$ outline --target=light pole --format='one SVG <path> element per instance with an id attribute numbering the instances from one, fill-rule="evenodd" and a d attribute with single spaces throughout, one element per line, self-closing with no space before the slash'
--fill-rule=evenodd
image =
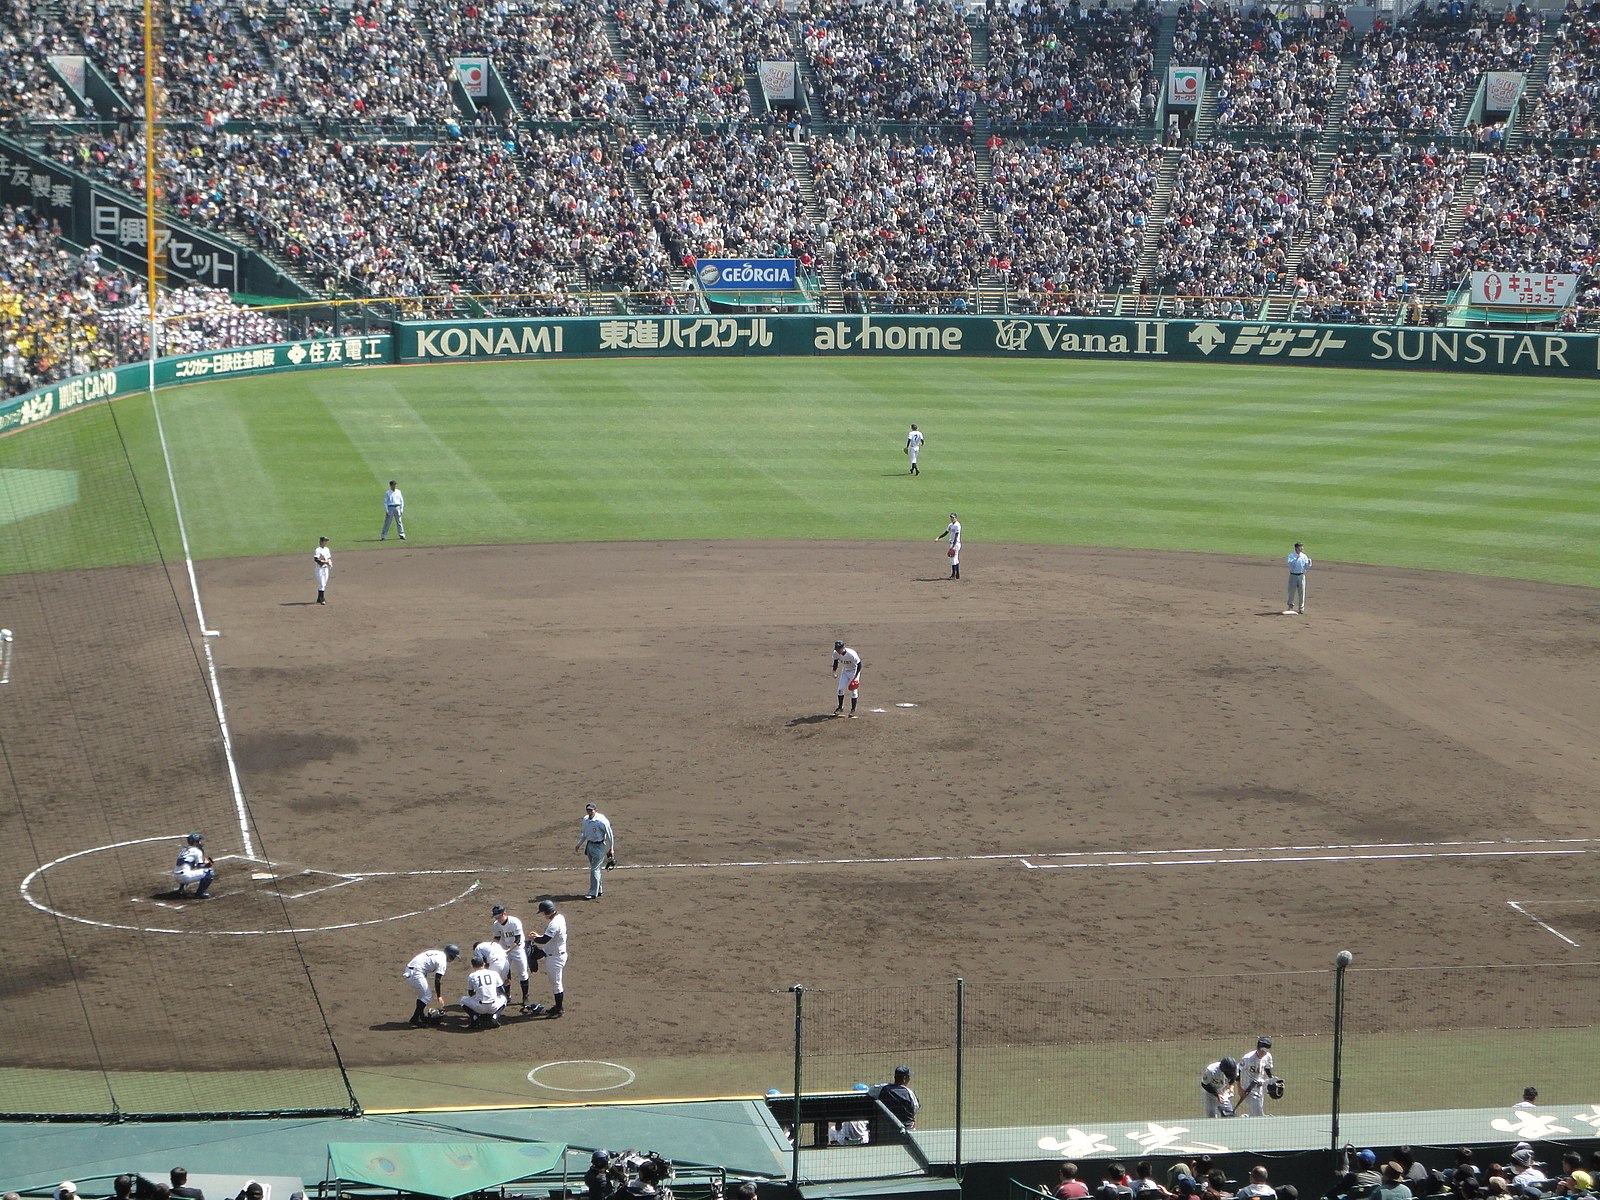
<path id="1" fill-rule="evenodd" d="M 1339 1144 L 1339 1120 L 1340 1108 L 1344 1006 L 1346 973 L 1353 960 L 1353 954 L 1348 950 L 1340 950 L 1335 959 L 1336 968 L 1331 1113 L 1331 1133 L 1330 1154 L 1333 1160 L 1333 1170 L 1337 1171 Z"/>

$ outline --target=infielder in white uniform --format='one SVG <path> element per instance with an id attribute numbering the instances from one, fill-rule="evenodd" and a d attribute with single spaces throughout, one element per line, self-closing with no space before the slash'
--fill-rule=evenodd
<path id="1" fill-rule="evenodd" d="M 316 604 L 326 604 L 325 594 L 331 573 L 331 551 L 328 538 L 324 536 L 319 539 L 319 545 L 314 551 L 314 566 L 317 589 Z"/>
<path id="2" fill-rule="evenodd" d="M 403 521 L 404 497 L 395 480 L 391 480 L 383 498 L 385 515 L 379 541 L 386 540 L 392 522 L 395 526 L 400 540 L 406 539 Z"/>
<path id="3" fill-rule="evenodd" d="M 553 1004 L 549 1010 L 536 1003 L 532 1009 L 533 1015 L 542 1015 L 553 1020 L 563 1015 L 564 997 L 563 975 L 567 959 L 567 928 L 565 916 L 560 914 L 554 901 L 546 899 L 539 902 L 538 911 L 549 919 L 544 933 L 531 939 L 540 949 L 552 990 Z"/>
<path id="4" fill-rule="evenodd" d="M 437 1004 L 442 1004 L 442 982 L 448 963 L 456 960 L 460 953 L 459 948 L 451 943 L 439 949 L 432 949 L 421 952 L 408 963 L 403 975 L 406 982 L 416 995 L 415 1009 L 410 1021 L 411 1026 L 421 1026 L 429 1022 L 424 1019 L 430 998 Z"/>
<path id="5" fill-rule="evenodd" d="M 956 513 L 952 512 L 946 530 L 936 537 L 936 540 L 949 539 L 949 547 L 947 551 L 951 569 L 950 579 L 960 579 L 960 557 L 962 530 Z"/>
<path id="6" fill-rule="evenodd" d="M 495 940 L 485 940 L 474 945 L 474 958 L 482 958 L 485 965 L 493 969 L 504 984 L 508 985 L 510 968 L 509 957 L 504 949 Z"/>
<path id="7" fill-rule="evenodd" d="M 1239 1075 L 1238 1085 L 1246 1106 L 1245 1116 L 1263 1117 L 1268 1082 L 1274 1077 L 1271 1038 L 1263 1036 L 1258 1039 L 1255 1051 L 1241 1057 L 1238 1062 Z"/>
<path id="8" fill-rule="evenodd" d="M 208 898 L 208 891 L 216 877 L 213 861 L 203 848 L 203 836 L 197 832 L 187 834 L 185 846 L 178 855 L 173 873 L 177 883 L 176 893 L 181 896 L 187 895 L 188 886 L 196 885 L 195 898 Z"/>
<path id="9" fill-rule="evenodd" d="M 845 645 L 841 639 L 834 642 L 832 670 L 837 682 L 837 704 L 834 712 L 836 716 L 842 711 L 845 696 L 848 692 L 850 700 L 850 717 L 855 719 L 857 705 L 860 695 L 860 677 L 863 664 L 858 653 Z"/>
<path id="10" fill-rule="evenodd" d="M 918 426 L 914 422 L 910 428 L 906 445 L 905 452 L 909 458 L 909 474 L 914 475 L 920 475 L 920 470 L 918 464 L 919 453 L 925 441 L 924 435 L 918 430 Z"/>
<path id="11" fill-rule="evenodd" d="M 521 1002 L 524 1009 L 529 1008 L 529 987 L 530 973 L 524 934 L 524 926 L 520 919 L 510 915 L 503 904 L 495 904 L 492 908 L 491 939 L 497 943 L 507 956 L 511 968 L 515 968 L 521 989 Z"/>
<path id="12" fill-rule="evenodd" d="M 498 1026 L 498 1014 L 507 1004 L 502 975 L 488 962 L 481 946 L 472 959 L 473 969 L 468 976 L 466 993 L 459 1002 L 469 1015 L 469 1027 Z M 482 945 L 500 948 L 493 942 Z"/>

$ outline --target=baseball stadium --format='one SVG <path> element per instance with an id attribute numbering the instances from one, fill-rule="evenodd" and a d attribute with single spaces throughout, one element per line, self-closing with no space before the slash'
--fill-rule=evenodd
<path id="1" fill-rule="evenodd" d="M 547 1200 L 1030 1200 L 1077 1176 L 1096 1197 L 1585 1197 L 1600 1159 L 1600 826 L 1600 550 L 1600 275 L 1600 10 L 1592 5 L 1251 6 L 1066 0 L 330 0 L 15 0 L 0 10 L 0 869 L 9 966 L 0 982 L 0 1190 L 22 1196 L 290 1200 L 414 1196 Z M 503 971 L 488 958 L 502 910 L 526 931 Z"/>

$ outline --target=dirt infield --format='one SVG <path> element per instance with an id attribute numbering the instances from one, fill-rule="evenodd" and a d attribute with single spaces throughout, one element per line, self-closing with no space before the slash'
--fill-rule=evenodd
<path id="1" fill-rule="evenodd" d="M 485 937 L 490 902 L 503 899 L 532 926 L 537 897 L 556 896 L 572 924 L 568 1020 L 534 1035 L 573 1058 L 619 1059 L 645 1037 L 659 1054 L 770 1049 L 785 1033 L 783 987 L 876 987 L 954 977 L 1017 982 L 1170 970 L 1323 969 L 1343 944 L 1369 965 L 1589 960 L 1600 906 L 1562 910 L 1570 945 L 1506 902 L 1598 897 L 1594 837 L 1593 783 L 1600 774 L 1600 595 L 1582 589 L 1318 564 L 1305 617 L 1282 616 L 1283 569 L 1269 561 L 974 544 L 955 583 L 933 542 L 920 545 L 692 544 L 433 549 L 340 547 L 327 608 L 316 608 L 305 558 L 203 563 L 200 574 L 246 793 L 271 879 L 234 864 L 206 911 L 207 928 L 249 930 L 282 905 L 302 931 L 301 944 L 348 1065 L 448 1064 L 468 1053 L 459 1037 L 409 1030 L 400 967 L 421 947 Z M 583 801 L 594 799 L 616 824 L 622 863 L 600 904 L 580 902 L 586 876 L 574 847 Z M 102 920 L 128 913 L 128 874 L 92 871 L 93 856 L 55 869 L 66 908 Z M 862 720 L 834 719 L 829 647 L 840 636 L 865 658 Z M 240 850 L 225 819 L 207 830 L 213 854 Z M 151 848 L 151 888 L 169 863 L 166 845 Z"/>

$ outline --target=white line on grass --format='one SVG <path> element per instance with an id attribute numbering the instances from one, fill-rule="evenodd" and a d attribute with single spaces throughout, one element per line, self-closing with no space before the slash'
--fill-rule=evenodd
<path id="1" fill-rule="evenodd" d="M 1515 911 L 1525 916 L 1544 929 L 1573 948 L 1579 948 L 1579 943 L 1561 932 L 1523 907 L 1520 902 L 1508 900 L 1507 904 Z"/>

